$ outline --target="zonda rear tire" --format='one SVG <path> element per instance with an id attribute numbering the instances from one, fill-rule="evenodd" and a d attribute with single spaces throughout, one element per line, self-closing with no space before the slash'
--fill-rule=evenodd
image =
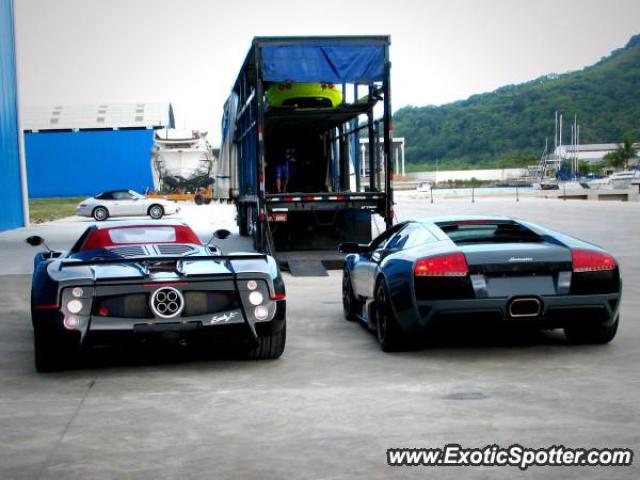
<path id="1" fill-rule="evenodd" d="M 43 373 L 63 370 L 69 367 L 71 357 L 70 353 L 61 342 L 57 341 L 55 338 L 47 337 L 40 327 L 34 324 L 34 352 L 35 366 L 37 371 Z"/>
<path id="2" fill-rule="evenodd" d="M 401 351 L 406 348 L 406 340 L 396 319 L 390 304 L 385 282 L 381 281 L 376 288 L 375 301 L 376 334 L 381 348 L 384 352 L 392 352 Z"/>
<path id="3" fill-rule="evenodd" d="M 247 352 L 247 358 L 253 360 L 272 359 L 276 359 L 280 357 L 284 351 L 286 340 L 286 322 L 279 331 L 273 334 L 264 336 L 258 337 L 258 345 Z"/>
<path id="4" fill-rule="evenodd" d="M 570 343 L 577 344 L 606 344 L 613 340 L 617 332 L 619 321 L 619 315 L 610 326 L 605 326 L 598 324 L 589 324 L 569 326 L 564 328 L 565 337 Z"/>

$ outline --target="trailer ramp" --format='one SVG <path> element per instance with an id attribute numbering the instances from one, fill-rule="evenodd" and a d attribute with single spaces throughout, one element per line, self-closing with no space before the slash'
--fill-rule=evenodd
<path id="1" fill-rule="evenodd" d="M 289 273 L 293 276 L 304 277 L 308 277 L 329 276 L 324 266 L 321 261 L 313 260 L 288 260 L 288 267 Z"/>
<path id="2" fill-rule="evenodd" d="M 339 270 L 343 268 L 345 256 L 333 250 L 308 250 L 306 251 L 286 251 L 276 252 L 275 256 L 281 269 L 288 272 L 293 276 L 302 276 L 311 277 L 328 275 L 327 270 Z"/>
<path id="3" fill-rule="evenodd" d="M 274 241 L 270 223 L 265 220 L 262 224 L 265 240 L 262 251 L 271 255 L 275 258 L 281 270 L 289 272 L 292 276 L 309 277 L 328 276 L 327 270 L 342 270 L 344 263 L 344 254 L 339 253 L 337 247 L 328 249 L 288 250 L 278 250 Z"/>

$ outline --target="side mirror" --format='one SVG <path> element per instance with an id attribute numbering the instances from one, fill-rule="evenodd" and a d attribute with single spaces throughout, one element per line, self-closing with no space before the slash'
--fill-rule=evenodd
<path id="1" fill-rule="evenodd" d="M 230 230 L 224 229 L 218 229 L 213 233 L 213 237 L 217 238 L 222 240 L 228 238 L 231 234 Z"/>
<path id="2" fill-rule="evenodd" d="M 353 253 L 362 253 L 368 251 L 368 245 L 364 244 L 360 244 L 355 242 L 344 242 L 340 244 L 338 249 L 340 253 L 344 253 L 348 254 Z"/>
<path id="3" fill-rule="evenodd" d="M 36 235 L 32 236 L 30 236 L 24 241 L 30 245 L 35 247 L 44 244 L 45 240 L 41 237 Z"/>

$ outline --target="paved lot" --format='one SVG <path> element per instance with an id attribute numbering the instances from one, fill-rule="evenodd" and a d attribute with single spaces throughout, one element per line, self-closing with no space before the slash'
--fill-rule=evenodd
<path id="1" fill-rule="evenodd" d="M 626 278 L 620 333 L 610 346 L 569 347 L 557 333 L 526 337 L 496 332 L 486 338 L 442 339 L 426 350 L 394 354 L 381 353 L 372 335 L 341 317 L 339 272 L 323 278 L 287 278 L 289 335 L 287 349 L 280 361 L 242 362 L 223 355 L 195 359 L 182 354 L 106 358 L 79 370 L 38 376 L 32 367 L 32 337 L 27 309 L 29 292 L 28 266 L 33 251 L 19 243 L 26 231 L 0 234 L 0 272 L 17 274 L 1 278 L 0 282 L 0 478 L 248 478 L 252 479 L 431 478 L 640 478 L 639 467 L 608 469 L 543 467 L 521 472 L 514 468 L 392 468 L 385 465 L 385 452 L 388 447 L 438 447 L 450 442 L 471 446 L 520 444 L 533 447 L 560 444 L 576 447 L 626 446 L 640 452 L 640 300 L 639 204 L 574 202 L 527 200 L 519 203 L 484 199 L 475 203 L 453 200 L 433 204 L 399 195 L 398 218 L 433 214 L 466 213 L 509 214 L 540 222 L 608 247 L 620 261 Z M 186 214 L 204 238 L 216 225 L 233 219 L 227 207 L 213 207 Z M 76 221 L 65 221 L 31 229 L 47 232 L 55 246 L 61 247 L 80 231 Z"/>

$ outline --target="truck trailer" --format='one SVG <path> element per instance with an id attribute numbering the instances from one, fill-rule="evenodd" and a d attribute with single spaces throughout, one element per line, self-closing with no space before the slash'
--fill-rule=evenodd
<path id="1" fill-rule="evenodd" d="M 369 242 L 372 237 L 372 215 L 380 215 L 388 228 L 393 222 L 392 163 L 390 159 L 392 122 L 391 117 L 389 36 L 339 36 L 335 37 L 255 37 L 224 108 L 222 124 L 222 144 L 214 191 L 216 198 L 235 202 L 240 233 L 252 236 L 257 250 L 283 258 L 291 258 L 292 252 L 311 251 L 335 251 L 341 241 Z M 367 138 L 369 147 L 363 147 L 360 137 Z"/>

